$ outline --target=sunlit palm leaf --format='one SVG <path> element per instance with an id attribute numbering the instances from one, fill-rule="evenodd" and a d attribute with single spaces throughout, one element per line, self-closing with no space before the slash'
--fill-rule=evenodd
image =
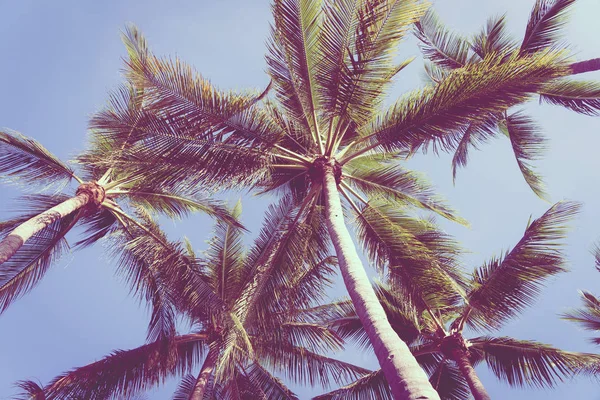
<path id="1" fill-rule="evenodd" d="M 526 57 L 513 56 L 506 60 L 498 57 L 489 56 L 483 61 L 454 70 L 441 81 L 437 85 L 413 92 L 399 101 L 380 119 L 366 129 L 367 137 L 372 142 L 367 148 L 383 146 L 388 150 L 407 148 L 417 149 L 433 142 L 446 149 L 454 149 L 458 142 L 458 136 L 470 124 L 484 122 L 495 115 L 501 114 L 510 107 L 526 100 L 544 84 L 564 73 L 565 66 L 563 53 L 549 51 Z M 354 155 L 347 155 L 343 161 L 351 159 Z M 360 154 L 366 150 L 360 150 L 354 154 Z"/>
<path id="2" fill-rule="evenodd" d="M 521 53 L 525 54 L 539 51 L 556 46 L 557 42 L 560 38 L 560 31 L 566 22 L 566 18 L 570 7 L 575 3 L 575 0 L 537 0 L 531 14 L 527 25 L 525 35 L 521 47 Z"/>
<path id="3" fill-rule="evenodd" d="M 74 172 L 35 140 L 26 137 L 14 131 L 0 130 L 0 177 L 19 183 L 26 183 L 23 187 L 31 189 L 31 184 L 44 185 L 65 185 L 73 178 L 75 178 Z"/>
<path id="4" fill-rule="evenodd" d="M 567 228 L 566 224 L 577 212 L 579 208 L 578 203 L 568 202 L 560 202 L 551 207 L 544 215 L 532 222 L 527 228 L 524 235 L 514 248 L 503 257 L 494 259 L 474 272 L 468 299 L 468 304 L 462 316 L 470 326 L 480 329 L 498 329 L 507 321 L 532 304 L 546 280 L 552 276 L 565 271 L 564 264 L 565 262 L 560 241 L 565 237 Z"/>

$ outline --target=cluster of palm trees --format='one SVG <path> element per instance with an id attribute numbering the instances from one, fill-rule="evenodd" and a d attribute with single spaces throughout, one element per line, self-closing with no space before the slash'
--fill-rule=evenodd
<path id="1" fill-rule="evenodd" d="M 537 0 L 522 40 L 513 40 L 506 31 L 504 18 L 491 19 L 481 32 L 467 40 L 446 29 L 427 4 L 419 0 L 273 0 L 274 21 L 266 58 L 271 83 L 262 93 L 220 91 L 183 62 L 154 56 L 136 28 L 126 30 L 126 84 L 111 95 L 107 108 L 90 119 L 92 139 L 89 149 L 76 158 L 75 170 L 45 150 L 42 145 L 13 131 L 0 131 L 0 174 L 9 181 L 58 188 L 53 195 L 29 195 L 27 213 L 0 223 L 0 313 L 36 285 L 64 250 L 68 233 L 81 226 L 75 248 L 89 246 L 102 239 L 133 290 L 152 309 L 146 343 L 135 349 L 115 352 L 97 362 L 68 371 L 44 385 L 22 380 L 24 399 L 132 399 L 171 376 L 182 379 L 174 399 L 297 399 L 279 376 L 296 384 L 340 387 L 318 399 L 490 399 L 473 366 L 483 362 L 508 385 L 550 386 L 576 374 L 598 374 L 600 356 L 569 352 L 529 340 L 487 336 L 471 337 L 471 332 L 497 330 L 531 304 L 547 278 L 565 271 L 561 245 L 568 219 L 577 212 L 577 203 L 558 203 L 529 225 L 513 249 L 467 274 L 459 260 L 461 248 L 431 220 L 415 217 L 413 210 L 425 210 L 465 224 L 419 175 L 401 166 L 412 155 L 425 148 L 453 152 L 452 171 L 467 164 L 468 152 L 500 133 L 508 137 L 524 179 L 538 196 L 544 197 L 543 183 L 530 164 L 540 153 L 543 137 L 533 120 L 517 108 L 536 97 L 587 115 L 600 112 L 600 83 L 571 80 L 571 76 L 600 68 L 598 60 L 573 62 L 561 40 L 560 29 L 574 0 Z M 399 99 L 386 111 L 381 107 L 395 76 L 412 60 L 397 62 L 397 45 L 413 30 L 422 48 L 430 84 Z M 231 209 L 212 195 L 240 187 L 277 196 L 250 251 L 244 250 L 240 203 Z M 197 255 L 188 241 L 173 241 L 160 229 L 156 216 L 177 217 L 200 211 L 216 218 L 215 232 L 206 251 Z M 374 372 L 329 356 L 352 340 L 374 352 L 381 369 Z M 586 309 L 565 316 L 599 330 L 600 301 L 585 292 Z M 327 304 L 327 290 L 339 270 L 350 298 Z M 362 249 L 383 282 L 371 284 L 359 253 Z M 191 323 L 185 335 L 175 329 L 181 316 Z M 355 221 L 358 250 L 347 227 L 349 220 Z"/>

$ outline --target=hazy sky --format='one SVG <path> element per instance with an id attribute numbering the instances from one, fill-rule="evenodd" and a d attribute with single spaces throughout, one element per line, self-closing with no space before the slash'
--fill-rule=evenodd
<path id="1" fill-rule="evenodd" d="M 221 88 L 262 88 L 268 83 L 263 59 L 270 18 L 269 1 L 140 1 L 4 1 L 0 1 L 0 55 L 0 126 L 12 128 L 34 138 L 65 160 L 85 147 L 87 118 L 105 104 L 107 92 L 121 82 L 121 58 L 126 54 L 118 36 L 127 22 L 134 22 L 146 36 L 154 53 L 181 57 Z M 67 256 L 53 266 L 40 285 L 0 316 L 0 398 L 8 398 L 15 393 L 13 382 L 31 377 L 44 383 L 65 370 L 92 362 L 117 349 L 129 349 L 143 344 L 149 315 L 128 292 L 126 285 L 116 276 L 114 264 L 105 256 L 101 244 Z M 567 242 L 571 272 L 559 276 L 547 286 L 535 307 L 496 334 L 536 340 L 575 351 L 599 351 L 586 343 L 587 334 L 556 316 L 560 312 L 579 305 L 577 290 L 585 288 L 600 293 L 600 275 L 594 269 L 590 248 L 600 237 L 600 221 L 598 173 L 600 169 L 600 120 L 534 102 L 526 110 L 538 120 L 550 141 L 545 159 L 536 164 L 545 177 L 553 201 L 568 199 L 582 201 L 585 206 Z M 449 156 L 420 155 L 409 166 L 426 173 L 443 195 L 472 224 L 470 229 L 444 222 L 445 230 L 457 236 L 471 253 L 466 258 L 468 270 L 517 242 L 531 214 L 537 218 L 551 205 L 537 198 L 523 182 L 507 140 L 498 139 L 472 155 L 469 167 L 459 173 L 456 186 L 452 185 Z M 465 34 L 474 33 L 491 16 L 506 13 L 515 37 L 521 37 L 534 0 L 487 1 L 467 0 L 445 0 L 434 3 L 445 23 Z M 598 399 L 599 385 L 584 377 L 551 390 L 508 389 L 482 367 L 477 368 L 493 399 L 531 400 Z M 566 36 L 580 60 L 599 56 L 600 0 L 578 0 Z M 198 250 L 204 249 L 211 230 L 211 220 L 201 216 L 169 226 L 171 232 L 190 237 Z M 244 223 L 256 235 L 267 199 L 244 199 Z M 420 85 L 422 64 L 418 59 L 400 75 L 393 97 Z M 3 184 L 0 189 L 0 217 L 5 218 L 19 191 Z M 376 367 L 373 355 L 354 352 L 343 357 L 370 368 Z M 171 382 L 148 396 L 151 400 L 169 398 L 177 383 Z M 419 55 L 414 39 L 403 44 L 402 55 Z M 308 398 L 319 391 L 299 388 L 300 398 Z M 584 77 L 600 79 L 600 73 Z"/>

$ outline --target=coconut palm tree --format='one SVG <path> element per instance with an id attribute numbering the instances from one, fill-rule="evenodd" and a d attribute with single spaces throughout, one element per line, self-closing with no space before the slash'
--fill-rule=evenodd
<path id="1" fill-rule="evenodd" d="M 521 104 L 573 72 L 573 65 L 557 42 L 554 33 L 561 22 L 551 16 L 555 9 L 540 5 L 523 48 L 489 52 L 479 60 L 444 73 L 437 82 L 400 99 L 389 110 L 381 111 L 380 107 L 394 78 L 408 62 L 395 63 L 395 49 L 412 25 L 424 16 L 428 7 L 419 1 L 357 0 L 276 0 L 273 4 L 274 23 L 268 47 L 267 64 L 274 96 L 249 106 L 252 96 L 220 91 L 179 60 L 166 60 L 151 56 L 133 58 L 128 67 L 128 78 L 144 91 L 145 107 L 169 121 L 169 130 L 146 132 L 129 151 L 121 153 L 119 167 L 133 174 L 145 174 L 157 182 L 188 187 L 196 182 L 189 168 L 202 168 L 204 178 L 227 187 L 247 183 L 259 193 L 277 192 L 293 196 L 299 220 L 321 211 L 337 255 L 344 282 L 395 396 L 399 399 L 438 398 L 410 351 L 390 326 L 371 286 L 345 222 L 342 202 L 362 220 L 379 212 L 375 204 L 411 205 L 431 210 L 451 219 L 459 220 L 415 173 L 401 168 L 398 163 L 418 149 L 433 144 L 437 146 L 460 141 L 467 127 L 483 125 L 493 117 L 506 114 L 509 108 Z M 527 120 L 517 114 L 510 123 L 522 135 L 533 135 Z M 493 31 L 486 36 L 493 44 Z"/>
<path id="2" fill-rule="evenodd" d="M 92 149 L 77 158 L 78 173 L 57 158 L 36 141 L 11 131 L 0 131 L 0 173 L 4 178 L 37 190 L 41 187 L 59 188 L 52 194 L 26 195 L 20 202 L 21 213 L 17 217 L 0 222 L 0 313 L 6 310 L 12 302 L 35 286 L 53 262 L 68 248 L 65 238 L 72 229 L 80 227 L 84 229 L 84 236 L 76 243 L 76 247 L 88 246 L 119 229 L 128 229 L 133 226 L 144 227 L 127 211 L 141 206 L 150 211 L 164 214 L 171 218 L 181 217 L 192 212 L 201 212 L 236 223 L 229 215 L 222 201 L 211 200 L 199 186 L 187 188 L 172 188 L 145 178 L 141 175 L 132 176 L 111 166 L 109 160 L 132 143 L 128 136 L 115 136 L 114 130 L 127 129 L 130 137 L 135 135 L 135 121 L 139 119 L 152 120 L 158 125 L 160 120 L 149 115 L 142 107 L 143 92 L 130 85 L 123 87 L 112 95 L 108 107 L 93 118 L 91 124 L 93 138 Z M 131 55 L 142 56 L 146 51 L 145 42 L 134 30 L 123 36 Z M 94 163 L 95 158 L 102 158 L 109 166 L 98 168 Z M 75 182 L 77 186 L 74 195 L 67 184 Z M 117 124 L 128 123 L 126 127 Z"/>
<path id="3" fill-rule="evenodd" d="M 599 299 L 591 293 L 587 291 L 581 291 L 581 295 L 584 307 L 580 309 L 573 310 L 567 313 L 563 314 L 563 318 L 579 324 L 587 330 L 589 330 L 595 333 L 600 331 L 600 299 Z M 600 272 L 600 246 L 596 246 L 594 250 L 596 269 Z M 600 337 L 596 337 L 589 340 L 593 343 L 600 345 Z M 600 371 L 600 366 L 597 370 Z"/>
<path id="4" fill-rule="evenodd" d="M 443 304 L 444 291 L 452 291 L 453 287 L 443 287 L 431 271 L 438 269 L 434 266 L 421 275 L 413 271 L 424 270 L 411 259 L 394 257 L 393 250 L 389 250 L 388 267 L 390 279 L 389 286 L 377 285 L 376 290 L 390 322 L 399 335 L 410 344 L 414 356 L 430 376 L 430 380 L 442 399 L 467 400 L 472 396 L 477 400 L 491 399 L 473 368 L 483 361 L 499 379 L 512 386 L 551 387 L 558 381 L 583 371 L 590 372 L 600 364 L 600 356 L 565 351 L 538 342 L 507 337 L 481 336 L 467 338 L 464 333 L 466 326 L 478 332 L 490 332 L 499 329 L 533 303 L 545 281 L 556 274 L 566 271 L 559 241 L 565 234 L 565 222 L 578 210 L 575 203 L 557 203 L 543 215 L 529 224 L 520 242 L 503 256 L 494 258 L 475 270 L 466 285 L 464 300 Z M 368 347 L 367 338 L 350 303 L 346 301 L 305 311 L 307 320 L 321 320 L 345 339 L 354 339 Z M 382 371 L 376 371 L 345 387 L 315 398 L 317 399 L 393 399 Z M 440 258 L 438 262 L 449 263 L 448 257 Z M 412 304 L 406 302 L 407 296 L 412 299 Z"/>
<path id="5" fill-rule="evenodd" d="M 169 249 L 156 245 L 155 239 L 142 229 L 134 228 L 134 238 L 128 241 L 120 238 L 114 242 L 121 253 L 120 264 L 131 271 L 146 268 L 136 264 L 152 264 L 151 270 L 160 271 L 169 264 L 189 264 L 185 271 L 194 270 L 185 279 L 172 279 L 165 286 L 179 308 L 190 319 L 190 333 L 177 335 L 165 340 L 155 340 L 135 349 L 115 352 L 98 361 L 62 374 L 42 388 L 29 380 L 19 384 L 31 396 L 42 393 L 45 399 L 93 399 L 124 398 L 135 395 L 163 382 L 167 377 L 178 376 L 182 379 L 174 398 L 194 400 L 207 399 L 298 399 L 273 373 L 277 373 L 295 383 L 328 385 L 352 380 L 370 371 L 321 355 L 341 348 L 342 340 L 329 329 L 313 323 L 303 322 L 294 317 L 304 308 L 316 305 L 332 281 L 334 259 L 323 254 L 323 249 L 303 248 L 303 244 L 312 242 L 305 232 L 290 232 L 288 207 L 271 207 L 256 243 L 247 254 L 243 249 L 241 228 L 222 222 L 217 223 L 215 233 L 203 258 L 196 257 L 189 243 L 168 242 Z M 270 240 L 279 233 L 305 236 L 293 251 Z M 255 284 L 256 270 L 270 269 L 270 263 L 279 266 L 263 282 L 260 291 Z M 248 287 L 253 287 L 256 294 L 249 308 L 239 308 L 240 303 L 248 302 Z M 154 235 L 165 238 L 153 221 L 146 219 L 145 224 Z M 230 330 L 236 331 L 235 343 L 230 343 Z M 241 210 L 239 202 L 232 215 L 237 218 Z M 246 314 L 242 325 L 240 309 Z M 315 263 L 315 257 L 324 257 Z"/>
<path id="6" fill-rule="evenodd" d="M 576 0 L 537 0 L 530 15 L 523 39 L 519 43 L 507 33 L 505 16 L 491 18 L 480 32 L 468 39 L 449 30 L 431 9 L 417 24 L 415 31 L 424 57 L 426 61 L 425 70 L 428 80 L 435 85 L 443 81 L 454 70 L 460 70 L 469 65 L 480 63 L 488 57 L 495 55 L 508 57 L 512 54 L 533 54 L 548 48 L 560 48 L 562 38 L 561 29 L 567 21 L 568 13 Z M 539 197 L 546 198 L 542 179 L 535 171 L 531 163 L 542 155 L 546 144 L 543 135 L 536 123 L 523 111 L 516 109 L 490 115 L 485 119 L 467 125 L 460 134 L 450 136 L 436 144 L 441 149 L 454 152 L 452 163 L 453 178 L 456 179 L 458 168 L 467 166 L 469 149 L 477 148 L 491 139 L 500 136 L 506 136 L 510 141 L 519 168 L 526 182 Z M 563 78 L 544 83 L 536 92 L 541 102 L 562 106 L 585 115 L 598 115 L 600 108 L 600 83 L 592 81 L 579 81 Z M 565 75 L 575 75 L 600 69 L 600 58 L 570 64 Z"/>

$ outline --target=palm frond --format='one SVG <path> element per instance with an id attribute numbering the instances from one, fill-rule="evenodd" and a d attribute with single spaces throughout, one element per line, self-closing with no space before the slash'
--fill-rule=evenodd
<path id="1" fill-rule="evenodd" d="M 363 158 L 347 163 L 347 170 L 344 174 L 344 180 L 372 198 L 384 198 L 397 201 L 399 207 L 412 206 L 432 211 L 450 220 L 466 224 L 466 221 L 461 218 L 439 198 L 423 176 L 413 171 L 406 170 L 391 162 L 369 162 Z"/>
<path id="2" fill-rule="evenodd" d="M 509 319 L 514 317 L 528 306 L 532 304 L 546 280 L 552 276 L 565 271 L 565 261 L 561 248 L 560 240 L 564 238 L 567 230 L 566 223 L 578 212 L 579 204 L 571 202 L 559 202 L 528 226 L 523 236 L 513 249 L 503 257 L 493 259 L 475 271 L 472 278 L 471 289 L 468 294 L 468 304 L 462 317 L 470 326 L 480 329 L 498 329 Z"/>
<path id="3" fill-rule="evenodd" d="M 588 365 L 598 365 L 600 358 L 596 355 L 563 351 L 541 343 L 504 337 L 480 337 L 469 340 L 471 344 L 469 351 L 473 353 L 478 357 L 483 358 L 493 372 L 497 377 L 511 386 L 552 387 L 557 383 L 582 371 Z"/>
<path id="4" fill-rule="evenodd" d="M 378 370 L 364 376 L 350 384 L 325 394 L 313 397 L 313 400 L 393 400 L 392 394 L 384 374 L 382 370 Z"/>
<path id="5" fill-rule="evenodd" d="M 388 273 L 392 286 L 409 296 L 418 307 L 444 308 L 456 303 L 460 298 L 460 285 L 464 280 L 456 264 L 455 258 L 457 250 L 454 242 L 430 222 L 409 217 L 391 205 L 380 202 L 373 202 L 364 207 L 357 219 L 357 236 L 365 246 L 367 254 L 375 266 Z"/>
<path id="6" fill-rule="evenodd" d="M 546 195 L 542 178 L 534 172 L 530 163 L 532 161 L 540 158 L 545 148 L 545 141 L 538 128 L 530 118 L 520 112 L 516 112 L 505 119 L 501 127 L 505 127 L 505 130 L 509 138 L 520 170 L 525 180 L 530 187 L 540 198 L 545 199 Z"/>
<path id="7" fill-rule="evenodd" d="M 403 68 L 405 64 L 396 65 L 395 58 L 399 44 L 411 25 L 419 20 L 424 14 L 429 6 L 426 2 L 422 2 L 418 0 L 400 1 L 394 0 L 368 0 L 362 2 L 359 6 L 354 28 L 354 36 L 353 43 L 348 43 L 349 53 L 350 63 L 346 63 L 340 74 L 339 91 L 335 115 L 342 120 L 350 120 L 361 126 L 371 119 L 373 114 L 382 101 L 387 89 L 391 83 L 391 78 Z M 351 139 L 352 135 L 345 134 L 344 139 Z"/>
<path id="8" fill-rule="evenodd" d="M 532 53 L 556 46 L 557 42 L 560 38 L 560 31 L 566 22 L 566 18 L 570 7 L 575 3 L 575 0 L 537 0 L 530 15 L 525 34 L 520 50 L 522 54 Z"/>
<path id="9" fill-rule="evenodd" d="M 298 400 L 298 397 L 288 388 L 285 385 L 282 381 L 274 376 L 259 364 L 257 363 L 253 363 L 244 369 L 248 379 L 264 393 L 267 399 L 272 400 Z"/>
<path id="10" fill-rule="evenodd" d="M 34 381 L 27 380 L 15 382 L 15 386 L 22 390 L 15 398 L 15 400 L 47 400 L 42 386 Z"/>
<path id="11" fill-rule="evenodd" d="M 493 53 L 500 54 L 506 54 L 510 53 L 515 49 L 516 45 L 506 30 L 506 16 L 503 15 L 498 17 L 493 17 L 488 20 L 484 29 L 474 37 L 472 45 L 472 50 L 483 59 L 487 56 Z"/>
<path id="12" fill-rule="evenodd" d="M 0 131 L 0 177 L 18 183 L 24 183 L 23 187 L 31 189 L 31 185 L 65 185 L 72 179 L 81 180 L 75 176 L 73 170 L 63 163 L 46 149 L 38 142 L 24 136 L 19 133 L 5 129 Z"/>
<path id="13" fill-rule="evenodd" d="M 589 292 L 585 291 L 581 291 L 581 295 L 583 303 L 583 308 L 581 309 L 572 310 L 562 315 L 562 318 L 579 324 L 585 329 L 595 332 L 600 332 L 600 299 L 599 299 Z M 600 345 L 600 337 L 590 339 L 592 342 Z"/>
<path id="14" fill-rule="evenodd" d="M 213 237 L 209 243 L 209 247 L 206 253 L 206 263 L 209 280 L 214 291 L 224 303 L 231 307 L 237 298 L 243 284 L 243 260 L 244 250 L 242 240 L 242 233 L 240 228 L 226 223 L 223 221 L 217 221 Z M 241 210 L 241 203 L 239 201 L 230 213 L 234 219 L 240 218 Z"/>
<path id="15" fill-rule="evenodd" d="M 290 117 L 304 127 L 304 134 L 309 136 L 313 142 L 313 146 L 317 144 L 318 129 L 316 115 L 318 108 L 314 82 L 314 65 L 316 61 L 316 48 L 321 29 L 321 6 L 322 0 L 276 0 L 272 6 L 275 25 L 272 30 L 267 61 L 269 68 L 269 73 L 274 82 L 278 99 Z"/>
<path id="16" fill-rule="evenodd" d="M 543 86 L 539 93 L 541 100 L 548 103 L 562 106 L 579 113 L 594 116 L 600 114 L 600 83 L 596 82 L 584 81 L 558 80 Z"/>
<path id="17" fill-rule="evenodd" d="M 460 167 L 465 167 L 468 161 L 468 152 L 471 147 L 478 150 L 480 145 L 486 142 L 496 134 L 496 118 L 492 118 L 481 124 L 470 124 L 465 130 L 456 148 L 452 161 L 452 167 L 453 181 L 456 181 L 457 169 Z"/>
<path id="18" fill-rule="evenodd" d="M 171 400 L 191 400 L 196 383 L 197 379 L 194 375 L 188 374 L 183 377 L 176 390 Z"/>
<path id="19" fill-rule="evenodd" d="M 455 148 L 459 137 L 470 124 L 484 123 L 492 117 L 501 114 L 510 107 L 526 100 L 544 84 L 565 73 L 565 64 L 563 52 L 548 51 L 524 57 L 512 56 L 505 60 L 500 57 L 490 56 L 482 61 L 452 71 L 439 83 L 414 92 L 401 99 L 385 114 L 371 125 L 360 128 L 366 132 L 361 144 L 370 141 L 367 146 L 344 157 L 340 162 L 343 163 L 373 148 L 383 148 L 388 151 L 395 149 L 418 149 L 432 143 L 446 150 Z"/>
<path id="20" fill-rule="evenodd" d="M 471 398 L 471 391 L 464 377 L 456 365 L 450 361 L 444 358 L 441 358 L 434 371 L 430 376 L 430 382 L 440 396 L 441 400 L 466 400 Z"/>
<path id="21" fill-rule="evenodd" d="M 102 208 L 93 213 L 86 213 L 82 215 L 78 222 L 78 227 L 82 227 L 83 231 L 81 234 L 83 238 L 77 241 L 74 245 L 77 248 L 81 248 L 89 246 L 101 239 L 107 237 L 118 228 L 117 219 L 113 213 L 109 210 Z"/>
<path id="22" fill-rule="evenodd" d="M 415 34 L 418 39 L 421 50 L 425 58 L 443 68 L 448 69 L 454 69 L 464 67 L 469 61 L 469 57 L 470 43 L 465 39 L 447 29 L 442 23 L 436 13 L 431 8 L 415 25 Z"/>
<path id="23" fill-rule="evenodd" d="M 320 355 L 303 348 L 289 345 L 283 345 L 281 346 L 266 346 L 258 349 L 256 354 L 262 365 L 292 382 L 298 384 L 314 386 L 318 384 L 324 387 L 330 387 L 333 383 L 337 385 L 344 385 L 372 371 L 338 360 Z"/>
<path id="24" fill-rule="evenodd" d="M 91 400 L 103 400 L 113 398 L 123 398 L 148 389 L 163 382 L 171 376 L 185 374 L 198 364 L 203 353 L 206 335 L 193 334 L 174 337 L 174 346 L 170 351 L 172 356 L 164 358 L 160 355 L 164 345 L 162 341 L 153 342 L 131 350 L 124 351 L 118 350 L 98 361 L 72 370 L 54 378 L 44 389 L 49 398 L 83 398 Z"/>
<path id="25" fill-rule="evenodd" d="M 79 213 L 74 213 L 52 223 L 25 242 L 13 256 L 0 267 L 0 313 L 4 312 L 14 301 L 31 290 L 43 277 L 52 264 L 58 260 L 64 252 L 68 251 L 69 247 L 64 236 L 72 229 L 79 217 Z M 64 200 L 66 196 L 48 196 L 38 195 L 27 198 L 33 207 L 29 210 L 32 214 L 0 223 L 0 239 L 2 239 L 16 227 L 29 219 L 40 209 L 50 204 L 56 205 Z"/>

